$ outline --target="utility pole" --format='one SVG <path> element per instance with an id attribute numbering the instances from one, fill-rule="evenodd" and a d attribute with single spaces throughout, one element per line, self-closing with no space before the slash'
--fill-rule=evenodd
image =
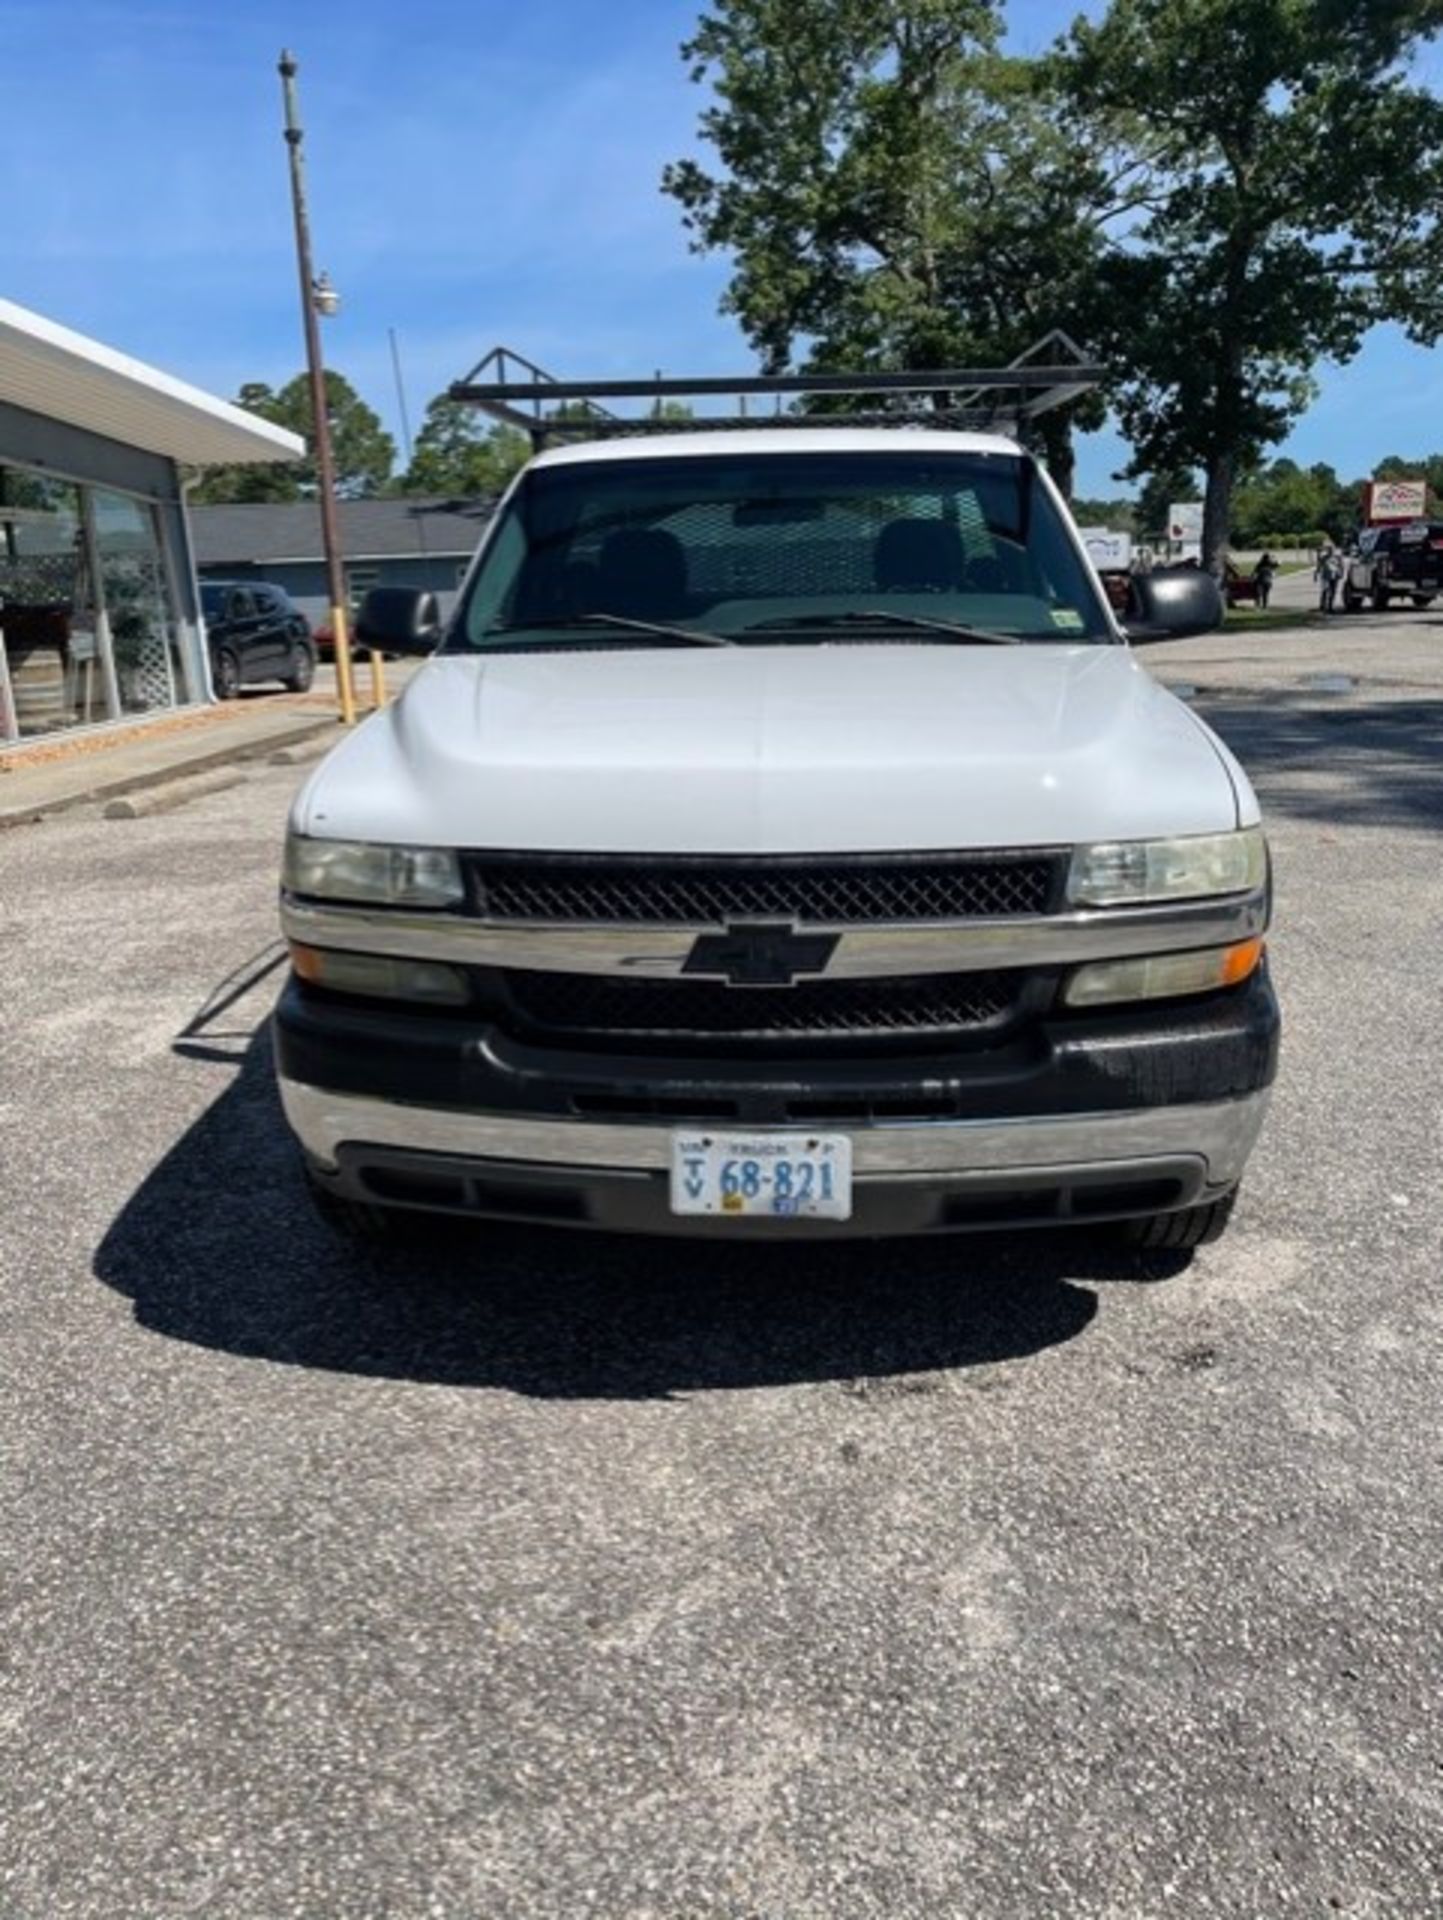
<path id="1" fill-rule="evenodd" d="M 327 575 L 330 616 L 341 718 L 345 725 L 354 725 L 356 710 L 347 618 L 346 592 L 337 519 L 333 459 L 318 315 L 335 313 L 340 302 L 327 277 L 316 278 L 313 271 L 302 150 L 303 133 L 299 123 L 295 84 L 297 64 L 290 50 L 283 50 L 277 67 L 282 81 L 298 266 L 307 360 L 311 393 L 320 518 Z M 373 693 L 380 704 L 373 657 Z"/>

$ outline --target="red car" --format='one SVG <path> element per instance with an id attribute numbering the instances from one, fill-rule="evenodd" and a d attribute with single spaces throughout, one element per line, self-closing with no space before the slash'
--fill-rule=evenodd
<path id="1" fill-rule="evenodd" d="M 1225 587 L 1226 603 L 1229 608 L 1245 604 L 1258 605 L 1258 582 L 1255 576 L 1243 574 L 1241 570 L 1229 563 L 1225 572 Z"/>
<path id="2" fill-rule="evenodd" d="M 329 616 L 325 616 L 313 629 L 312 639 L 319 657 L 328 662 L 334 662 L 334 642 Z M 355 638 L 354 617 L 347 623 L 352 659 L 365 653 L 366 649 L 359 647 Z"/>

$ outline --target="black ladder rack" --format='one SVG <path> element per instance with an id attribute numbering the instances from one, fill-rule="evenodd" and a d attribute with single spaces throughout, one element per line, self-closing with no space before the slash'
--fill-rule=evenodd
<path id="1" fill-rule="evenodd" d="M 450 399 L 477 406 L 491 417 L 528 434 L 537 448 L 553 439 L 766 428 L 826 428 L 876 426 L 997 431 L 1021 435 L 1035 418 L 1082 395 L 1103 380 L 1105 368 L 1090 361 L 1068 334 L 1056 329 L 1006 366 L 897 372 L 872 371 L 576 380 L 556 378 L 514 350 L 498 345 L 449 390 Z M 736 400 L 738 411 L 675 419 L 662 416 L 663 401 Z M 821 398 L 870 400 L 872 404 L 810 412 L 802 402 Z M 649 401 L 649 412 L 616 413 L 604 402 Z M 747 400 L 755 395 L 763 405 L 749 412 Z M 574 413 L 558 418 L 556 408 L 572 406 Z"/>

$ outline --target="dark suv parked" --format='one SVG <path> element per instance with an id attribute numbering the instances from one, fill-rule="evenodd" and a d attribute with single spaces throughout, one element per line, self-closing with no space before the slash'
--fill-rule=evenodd
<path id="1" fill-rule="evenodd" d="M 1443 522 L 1416 521 L 1404 524 L 1366 529 L 1359 537 L 1357 551 L 1350 557 L 1343 586 L 1342 600 L 1345 611 L 1359 611 L 1366 600 L 1377 610 L 1385 610 L 1391 599 L 1409 597 L 1415 607 L 1426 608 L 1443 588 Z"/>
<path id="2" fill-rule="evenodd" d="M 292 691 L 305 692 L 314 680 L 316 652 L 307 620 L 283 590 L 269 584 L 208 581 L 201 584 L 202 608 L 206 626 L 214 691 L 219 699 L 233 699 L 243 685 L 278 680 Z"/>

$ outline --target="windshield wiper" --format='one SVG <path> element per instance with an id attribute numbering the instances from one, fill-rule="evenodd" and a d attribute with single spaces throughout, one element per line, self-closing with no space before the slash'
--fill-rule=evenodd
<path id="1" fill-rule="evenodd" d="M 744 630 L 749 633 L 796 630 L 824 631 L 838 626 L 863 624 L 875 627 L 899 627 L 933 633 L 961 643 L 1016 645 L 1021 643 L 1019 636 L 934 617 L 878 609 L 874 610 L 852 610 L 830 615 L 795 616 L 761 622 Z"/>
<path id="2" fill-rule="evenodd" d="M 604 612 L 594 612 L 555 620 L 503 624 L 486 629 L 482 637 L 530 632 L 563 631 L 600 627 L 630 631 L 693 645 L 727 647 L 735 644 L 731 639 L 704 630 L 653 622 Z"/>

